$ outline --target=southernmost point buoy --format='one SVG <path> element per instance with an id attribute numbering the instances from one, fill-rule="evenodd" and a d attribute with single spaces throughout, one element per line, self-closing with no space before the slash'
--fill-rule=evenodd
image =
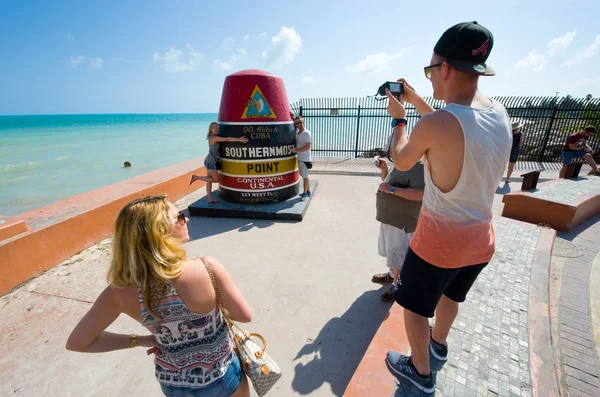
<path id="1" fill-rule="evenodd" d="M 299 175 L 296 156 L 291 150 L 295 145 L 295 128 L 291 119 L 288 99 L 282 78 L 261 70 L 245 70 L 227 76 L 224 83 L 218 118 L 220 136 L 227 137 L 245 137 L 249 139 L 248 143 L 221 143 L 220 148 L 221 166 L 219 188 L 220 198 L 233 203 L 254 204 L 265 204 L 283 201 L 297 195 L 299 191 Z"/>

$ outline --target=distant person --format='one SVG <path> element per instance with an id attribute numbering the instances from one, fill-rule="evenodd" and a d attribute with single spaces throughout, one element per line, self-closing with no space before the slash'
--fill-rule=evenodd
<path id="1" fill-rule="evenodd" d="M 425 185 L 424 178 L 423 164 L 420 160 L 408 171 L 400 171 L 394 168 L 390 172 L 385 160 L 380 158 L 377 166 L 380 170 L 382 182 L 377 193 L 376 202 L 376 218 L 380 223 L 378 246 L 379 255 L 386 257 L 386 264 L 389 269 L 386 273 L 376 274 L 372 277 L 372 281 L 378 283 L 392 282 L 391 286 L 381 295 L 381 299 L 387 302 L 393 302 L 398 285 L 400 272 L 409 248 L 409 243 L 415 231 L 423 197 L 423 190 Z"/>
<path id="2" fill-rule="evenodd" d="M 559 174 L 559 178 L 564 178 L 568 164 L 569 164 L 576 159 L 584 159 L 592 169 L 587 175 L 599 175 L 598 166 L 595 162 L 592 156 L 594 152 L 587 143 L 588 139 L 596 132 L 596 127 L 592 126 L 588 126 L 581 130 L 568 136 L 565 142 L 562 155 L 563 159 L 563 165 Z"/>
<path id="3" fill-rule="evenodd" d="M 163 196 L 149 196 L 131 202 L 121 209 L 116 219 L 113 243 L 113 255 L 107 278 L 109 284 L 69 336 L 66 347 L 70 351 L 98 353 L 137 347 L 151 348 L 146 353 L 155 355 L 155 375 L 165 396 L 225 396 L 250 397 L 249 387 L 235 352 L 235 342 L 223 315 L 224 311 L 231 320 L 246 323 L 252 320 L 251 310 L 225 267 L 215 258 L 205 257 L 213 273 L 220 292 L 223 308 L 218 304 L 208 271 L 201 258 L 189 259 L 182 245 L 189 240 L 187 224 L 190 220 Z M 105 331 L 121 314 L 126 314 L 148 329 L 149 335 L 122 334 Z"/>
<path id="4" fill-rule="evenodd" d="M 464 302 L 470 289 L 495 252 L 495 238 L 492 223 L 492 207 L 496 189 L 503 176 L 512 146 L 511 122 L 504 106 L 478 92 L 479 76 L 490 76 L 496 74 L 486 63 L 493 46 L 492 32 L 475 22 L 459 23 L 446 30 L 435 45 L 430 64 L 424 68 L 425 76 L 432 81 L 434 99 L 445 101 L 446 106 L 436 112 L 404 81 L 404 94 L 399 100 L 386 91 L 389 101 L 388 112 L 395 121 L 394 136 L 390 151 L 395 167 L 401 171 L 407 171 L 425 155 L 425 189 L 417 226 L 401 271 L 399 286 L 394 298 L 404 309 L 404 319 L 411 355 L 390 351 L 385 360 L 389 370 L 397 379 L 407 379 L 420 390 L 429 393 L 435 392 L 435 378 L 431 372 L 439 370 L 448 358 L 447 337 L 459 310 L 459 303 Z M 408 139 L 406 128 L 406 111 L 403 100 L 413 104 L 421 116 Z M 429 319 L 435 314 L 435 328 L 430 330 Z"/>
<path id="5" fill-rule="evenodd" d="M 234 142 L 247 143 L 249 138 L 243 137 L 238 138 L 230 137 L 222 137 L 218 136 L 219 130 L 219 126 L 217 122 L 212 122 L 209 127 L 207 138 L 209 142 L 209 152 L 204 161 L 204 165 L 207 171 L 207 176 L 192 175 L 189 185 L 198 180 L 207 182 L 206 187 L 208 203 L 216 203 L 220 201 L 212 198 L 212 183 L 219 183 L 220 178 L 217 169 L 217 165 L 220 161 L 220 142 Z"/>
<path id="6" fill-rule="evenodd" d="M 516 121 L 512 123 L 512 146 L 508 166 L 507 176 L 505 181 L 507 184 L 511 182 L 510 178 L 512 174 L 515 165 L 518 159 L 520 153 L 520 149 L 522 142 L 522 136 L 521 129 L 523 126 L 520 122 Z"/>
<path id="7" fill-rule="evenodd" d="M 293 153 L 297 153 L 299 173 L 303 180 L 303 192 L 299 195 L 302 202 L 308 197 L 311 197 L 310 184 L 308 173 L 312 167 L 311 148 L 311 132 L 304 127 L 303 116 L 295 116 L 292 112 L 291 115 L 297 132 L 296 137 L 296 147 L 291 149 Z"/>
<path id="8" fill-rule="evenodd" d="M 131 163 L 129 161 L 125 161 L 124 164 L 124 168 L 128 168 L 131 167 Z"/>

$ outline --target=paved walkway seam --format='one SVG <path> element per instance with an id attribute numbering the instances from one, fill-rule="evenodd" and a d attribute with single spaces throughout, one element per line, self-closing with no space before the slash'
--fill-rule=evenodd
<path id="1" fill-rule="evenodd" d="M 531 382 L 533 396 L 559 397 L 558 374 L 553 361 L 549 314 L 549 271 L 556 230 L 545 228 L 541 232 L 535 251 L 532 265 L 529 292 L 529 308 L 528 312 L 529 330 L 529 349 Z"/>

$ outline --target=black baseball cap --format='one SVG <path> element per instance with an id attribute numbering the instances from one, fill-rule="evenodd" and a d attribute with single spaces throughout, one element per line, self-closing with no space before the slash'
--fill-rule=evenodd
<path id="1" fill-rule="evenodd" d="M 444 32 L 434 47 L 434 53 L 445 58 L 451 67 L 460 71 L 487 76 L 491 76 L 495 75 L 495 71 L 490 67 L 486 63 L 492 49 L 494 40 L 492 33 L 487 29 L 475 21 L 456 24 Z"/>

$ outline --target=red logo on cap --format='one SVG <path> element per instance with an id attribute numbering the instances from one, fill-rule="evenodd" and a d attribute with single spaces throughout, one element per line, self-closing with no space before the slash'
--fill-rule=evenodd
<path id="1" fill-rule="evenodd" d="M 485 41 L 482 46 L 477 49 L 475 49 L 472 51 L 472 55 L 475 56 L 479 54 L 480 53 L 484 56 L 487 54 L 489 45 L 489 39 Z"/>

